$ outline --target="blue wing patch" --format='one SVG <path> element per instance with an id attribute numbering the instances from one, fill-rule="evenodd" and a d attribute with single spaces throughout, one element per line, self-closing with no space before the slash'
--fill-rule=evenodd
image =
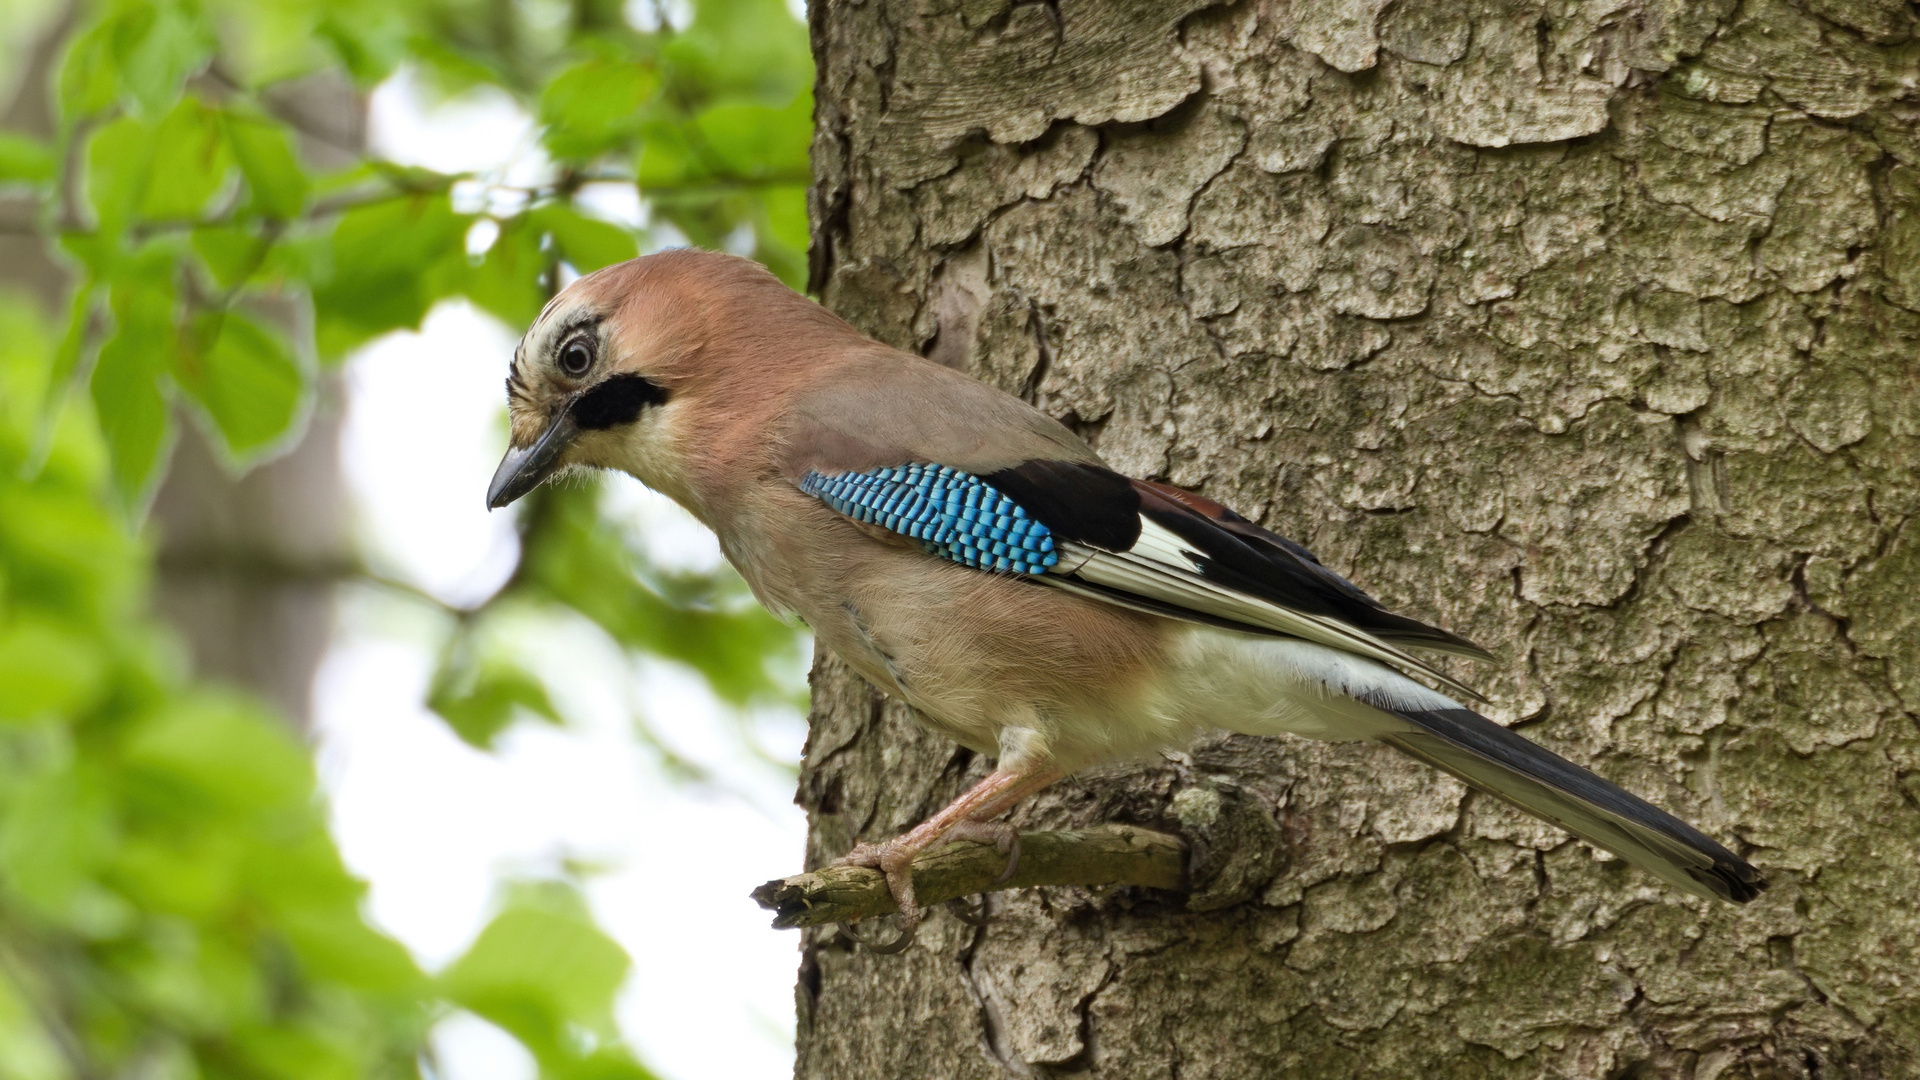
<path id="1" fill-rule="evenodd" d="M 1059 561 L 1051 531 L 1003 493 L 974 475 L 945 466 L 912 464 L 831 476 L 808 471 L 799 481 L 800 490 L 816 497 L 841 514 L 918 540 L 930 553 L 978 569 L 1031 574 L 1044 573 Z"/>

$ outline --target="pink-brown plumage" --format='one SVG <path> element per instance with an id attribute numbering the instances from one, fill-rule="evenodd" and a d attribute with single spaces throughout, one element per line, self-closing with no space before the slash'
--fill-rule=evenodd
<path id="1" fill-rule="evenodd" d="M 1677 820 L 1510 733 L 1402 673 L 1460 686 L 1407 648 L 1485 657 L 1472 643 L 1387 611 L 1304 551 L 1198 494 L 1114 475 L 1078 436 L 1024 402 L 922 358 L 876 343 L 745 259 L 688 250 L 649 256 L 581 278 L 548 305 L 516 351 L 509 389 L 514 446 L 488 498 L 499 506 L 559 469 L 582 465 L 622 470 L 676 499 L 717 533 L 724 553 L 768 608 L 804 619 L 821 643 L 880 688 L 911 703 L 931 726 L 1000 762 L 989 781 L 905 837 L 859 848 L 849 858 L 884 868 L 909 921 L 915 917 L 907 861 L 957 828 L 1000 812 L 1023 792 L 1095 761 L 1179 744 L 1205 724 L 1251 733 L 1382 739 L 1621 854 L 1688 892 L 1745 900 L 1764 884 L 1747 864 Z M 904 465 L 940 466 L 992 491 L 1044 529 L 1058 560 L 1041 571 L 992 572 L 960 564 L 887 523 L 892 501 L 859 522 L 801 487 L 810 476 L 879 476 Z M 592 356 L 589 369 L 569 374 L 560 356 Z M 873 498 L 922 498 L 908 490 Z"/>

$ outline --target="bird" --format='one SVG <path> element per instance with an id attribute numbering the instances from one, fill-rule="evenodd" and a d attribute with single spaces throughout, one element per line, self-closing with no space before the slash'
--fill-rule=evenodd
<path id="1" fill-rule="evenodd" d="M 1474 711 L 1484 698 L 1426 657 L 1494 658 L 1466 639 L 1388 609 L 1304 548 L 1203 495 L 1114 471 L 1081 436 L 1027 402 L 934 361 L 874 340 L 749 259 L 691 248 L 656 252 L 579 277 L 549 301 L 514 350 L 507 385 L 511 443 L 486 492 L 489 509 L 503 508 L 555 476 L 583 468 L 622 471 L 678 502 L 715 533 L 722 551 L 766 609 L 806 624 L 819 642 L 880 690 L 909 704 L 918 720 L 995 763 L 980 783 L 903 835 L 858 844 L 839 861 L 884 873 L 906 941 L 920 920 L 909 867 L 916 854 L 961 838 L 990 842 L 1009 853 L 1014 833 L 1001 817 L 1022 799 L 1092 764 L 1180 748 L 1205 730 L 1384 743 L 1611 853 L 1686 895 L 1750 902 L 1768 883 L 1750 863 L 1685 822 Z"/>

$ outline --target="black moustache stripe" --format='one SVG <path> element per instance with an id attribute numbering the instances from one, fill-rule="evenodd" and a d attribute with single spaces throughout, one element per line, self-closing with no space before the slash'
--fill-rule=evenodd
<path id="1" fill-rule="evenodd" d="M 632 374 L 619 374 L 606 379 L 582 395 L 572 407 L 571 414 L 576 424 L 585 430 L 602 430 L 634 422 L 647 407 L 664 404 L 668 397 L 666 389 L 641 376 Z"/>

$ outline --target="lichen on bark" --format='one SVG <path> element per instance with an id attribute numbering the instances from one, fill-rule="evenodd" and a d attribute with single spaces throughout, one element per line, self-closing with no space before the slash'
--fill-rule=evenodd
<path id="1" fill-rule="evenodd" d="M 1066 889 L 1003 894 L 985 931 L 935 915 L 922 948 L 886 959 L 808 931 L 800 993 L 800 1077 L 1694 1076 L 1920 1075 L 1920 697 L 1920 377 L 1920 39 L 1912 6 L 1883 0 L 1331 2 L 832 0 L 816 4 L 815 284 L 828 305 L 878 337 L 970 371 L 1071 423 L 1123 470 L 1196 488 L 1301 541 L 1391 605 L 1479 640 L 1503 663 L 1459 670 L 1493 696 L 1492 715 L 1734 843 L 1775 880 L 1762 900 L 1740 909 L 1685 900 L 1541 824 L 1378 747 L 1225 737 L 1060 784 L 1018 814 L 1025 828 L 1122 822 L 1272 848 L 1234 865 L 1214 904 Z M 985 770 L 823 656 L 800 798 L 812 815 L 811 863 L 913 824 Z"/>

